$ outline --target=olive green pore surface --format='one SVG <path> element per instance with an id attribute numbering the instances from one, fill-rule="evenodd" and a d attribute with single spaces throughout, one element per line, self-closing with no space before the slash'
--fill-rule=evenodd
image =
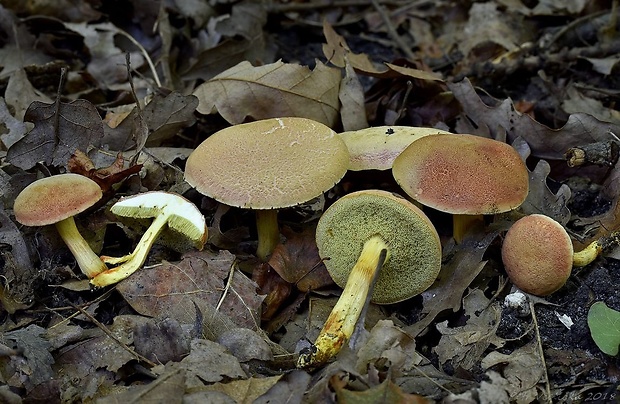
<path id="1" fill-rule="evenodd" d="M 316 238 L 320 256 L 325 259 L 326 266 L 336 284 L 343 288 L 346 284 L 349 273 L 357 261 L 366 240 L 375 235 L 380 235 L 389 246 L 389 258 L 379 274 L 372 297 L 372 302 L 380 304 L 391 304 L 407 299 L 424 291 L 435 281 L 441 266 L 441 246 L 438 234 L 430 221 L 422 211 L 406 200 L 388 192 L 376 190 L 354 192 L 341 198 L 325 211 L 317 226 Z"/>

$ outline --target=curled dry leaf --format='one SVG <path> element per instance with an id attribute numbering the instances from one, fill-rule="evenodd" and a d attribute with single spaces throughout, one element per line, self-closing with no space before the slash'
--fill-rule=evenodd
<path id="1" fill-rule="evenodd" d="M 201 85 L 192 93 L 199 98 L 198 112 L 206 114 L 218 113 L 231 124 L 238 124 L 244 122 L 248 116 L 257 120 L 276 117 L 303 117 L 315 120 L 331 127 L 337 122 L 339 110 L 338 94 L 341 77 L 340 70 L 326 66 L 318 61 L 313 71 L 305 66 L 284 63 L 280 61 L 270 64 L 256 67 L 244 61 L 214 77 Z"/>

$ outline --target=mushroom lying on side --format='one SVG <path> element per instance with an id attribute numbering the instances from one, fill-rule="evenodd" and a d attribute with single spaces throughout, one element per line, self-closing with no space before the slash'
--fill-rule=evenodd
<path id="1" fill-rule="evenodd" d="M 520 206 L 528 195 L 529 187 L 529 173 L 520 156 L 513 147 L 503 142 L 478 136 L 461 134 L 440 134 L 420 138 L 412 143 L 395 159 L 392 170 L 395 180 L 408 195 L 420 203 L 443 212 L 453 214 L 455 241 L 460 242 L 469 225 L 469 221 L 482 215 L 495 214 L 509 211 Z"/>
<path id="2" fill-rule="evenodd" d="M 192 152 L 186 163 L 185 180 L 199 192 L 227 205 L 256 210 L 256 221 L 258 236 L 257 256 L 265 262 L 279 241 L 279 229 L 277 219 L 277 209 L 298 205 L 317 197 L 335 185 L 346 173 L 350 161 L 346 144 L 327 126 L 309 119 L 289 117 L 262 120 L 228 127 L 211 135 Z"/>
<path id="3" fill-rule="evenodd" d="M 75 258 L 80 269 L 88 278 L 92 278 L 96 275 L 108 269 L 104 262 L 94 252 L 78 230 L 74 220 L 74 216 L 88 209 L 101 199 L 102 193 L 101 189 L 97 183 L 87 177 L 76 174 L 62 174 L 40 179 L 28 185 L 16 198 L 14 204 L 14 212 L 16 220 L 20 223 L 29 226 L 42 226 L 55 224 L 59 234 Z"/>
<path id="4" fill-rule="evenodd" d="M 119 216 L 128 217 L 139 219 L 153 218 L 152 222 L 139 241 L 136 247 L 132 253 L 119 258 L 107 257 L 101 257 L 104 261 L 110 264 L 121 264 L 103 272 L 91 279 L 91 284 L 98 287 L 102 287 L 116 283 L 126 278 L 137 270 L 143 265 L 152 246 L 163 230 L 167 228 L 190 240 L 197 249 L 202 249 L 206 241 L 207 233 L 205 218 L 195 205 L 178 194 L 160 191 L 151 191 L 123 198 L 111 207 L 111 212 Z"/>
<path id="5" fill-rule="evenodd" d="M 506 271 L 513 284 L 525 292 L 539 296 L 546 296 L 558 290 L 565 284 L 571 273 L 572 268 L 585 266 L 595 260 L 604 249 L 618 245 L 619 239 L 618 233 L 612 233 L 610 237 L 595 241 L 579 252 L 574 252 L 571 238 L 562 225 L 550 217 L 539 214 L 533 214 L 521 218 L 512 225 L 505 236 L 502 247 L 502 259 Z"/>
<path id="6" fill-rule="evenodd" d="M 365 304 L 372 282 L 376 279 L 370 300 L 378 304 L 391 304 L 410 298 L 426 290 L 436 279 L 441 267 L 441 244 L 434 226 L 422 211 L 404 198 L 382 190 L 365 190 L 349 194 L 341 198 L 326 210 L 320 219 L 316 231 L 316 238 L 320 256 L 325 259 L 325 264 L 334 282 L 345 289 L 329 316 L 312 349 L 299 355 L 298 367 L 313 367 L 324 363 L 339 352 L 342 346 L 351 336 Z M 385 250 L 385 262 L 381 265 L 381 250 Z"/>

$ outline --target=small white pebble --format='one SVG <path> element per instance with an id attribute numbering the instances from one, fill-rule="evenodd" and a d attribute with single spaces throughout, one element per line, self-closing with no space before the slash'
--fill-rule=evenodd
<path id="1" fill-rule="evenodd" d="M 570 330 L 573 324 L 573 322 L 571 318 L 569 316 L 565 314 L 561 314 L 556 311 L 554 311 L 555 314 L 558 319 L 566 328 Z"/>

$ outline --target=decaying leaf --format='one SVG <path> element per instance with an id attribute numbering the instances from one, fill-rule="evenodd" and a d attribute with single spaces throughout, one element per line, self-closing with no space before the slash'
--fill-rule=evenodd
<path id="1" fill-rule="evenodd" d="M 38 101 L 33 102 L 25 113 L 24 120 L 35 124 L 34 128 L 21 139 L 11 146 L 7 153 L 7 161 L 14 165 L 23 169 L 30 169 L 42 160 L 46 165 L 59 166 L 64 166 L 76 150 L 87 150 L 93 147 L 98 147 L 104 134 L 102 121 L 95 107 L 88 101 L 80 99 L 69 103 L 65 103 L 58 100 L 52 104 L 43 103 Z"/>
<path id="2" fill-rule="evenodd" d="M 465 313 L 469 313 L 469 318 L 464 326 L 452 328 L 448 326 L 447 321 L 437 324 L 437 329 L 443 335 L 434 351 L 438 354 L 440 363 L 451 361 L 453 365 L 468 370 L 480 362 L 481 356 L 491 344 L 498 347 L 503 345 L 504 340 L 494 335 L 500 323 L 501 311 L 498 303 L 491 303 L 480 289 L 475 289 L 463 299 L 463 308 Z"/>
<path id="3" fill-rule="evenodd" d="M 547 182 L 547 178 L 551 170 L 549 164 L 544 160 L 540 160 L 537 164 L 533 171 L 529 172 L 529 192 L 527 197 L 519 209 L 526 214 L 543 214 L 550 217 L 564 225 L 568 222 L 571 217 L 570 211 L 566 205 L 570 199 L 571 193 L 571 189 L 565 184 L 561 185 L 555 194 L 549 189 Z"/>
<path id="4" fill-rule="evenodd" d="M 552 129 L 539 123 L 526 114 L 522 114 L 517 111 L 510 99 L 498 101 L 497 105 L 492 107 L 483 103 L 469 80 L 465 79 L 457 83 L 449 83 L 448 86 L 462 106 L 467 119 L 461 119 L 457 125 L 457 132 L 462 133 L 472 133 L 497 138 L 501 138 L 505 135 L 510 142 L 520 136 L 527 142 L 531 149 L 533 156 L 545 159 L 556 160 L 564 160 L 564 154 L 569 148 L 593 142 L 609 140 L 608 132 L 620 133 L 620 125 L 612 123 L 600 121 L 591 115 L 583 113 L 577 113 L 570 115 L 565 125 L 559 129 Z M 470 122 L 475 122 L 475 128 Z"/>
<path id="5" fill-rule="evenodd" d="M 216 383 L 205 388 L 205 390 L 212 391 L 218 391 L 233 399 L 235 403 L 246 404 L 254 403 L 256 399 L 264 394 L 278 382 L 282 377 L 282 375 L 260 378 L 249 378 L 249 379 L 233 381 L 228 383 Z"/>
<path id="6" fill-rule="evenodd" d="M 502 377 L 508 381 L 502 384 L 507 391 L 511 399 L 517 402 L 533 402 L 538 396 L 537 385 L 543 376 L 544 367 L 539 355 L 538 345 L 536 339 L 534 339 L 523 347 L 515 349 L 511 354 L 503 354 L 496 351 L 491 352 L 482 360 L 481 364 L 483 368 L 488 369 L 499 364 L 503 365 Z"/>
<path id="7" fill-rule="evenodd" d="M 295 285 L 299 290 L 304 292 L 318 289 L 334 283 L 329 274 L 319 255 L 314 235 L 315 231 L 313 227 L 309 227 L 300 232 L 295 232 L 289 228 L 283 227 L 282 232 L 286 237 L 284 244 L 278 244 L 269 260 L 269 265 L 286 281 Z"/>
<path id="8" fill-rule="evenodd" d="M 415 404 L 420 404 L 429 403 L 429 401 L 423 397 L 416 394 L 411 394 L 403 392 L 398 386 L 388 379 L 379 384 L 362 391 L 355 391 L 358 389 L 347 389 L 346 382 L 342 381 L 342 376 L 333 376 L 331 384 L 336 392 L 338 403 L 344 404 L 367 403 L 383 403 L 387 404 L 392 403 Z"/>
<path id="9" fill-rule="evenodd" d="M 140 270 L 118 285 L 117 289 L 135 310 L 144 315 L 161 319 L 173 318 L 184 324 L 193 324 L 197 314 L 196 304 L 202 312 L 203 320 L 203 331 L 216 338 L 227 329 L 238 327 L 257 329 L 260 323 L 260 309 L 263 298 L 256 293 L 256 285 L 234 266 L 234 256 L 226 250 L 215 253 L 206 250 L 185 255 L 184 259 L 177 263 L 164 262 L 160 265 Z"/>
<path id="10" fill-rule="evenodd" d="M 245 379 L 246 375 L 236 358 L 228 353 L 225 347 L 213 341 L 202 339 L 194 339 L 191 343 L 191 350 L 189 355 L 179 362 L 172 362 L 165 367 L 168 369 L 184 369 L 186 373 L 186 384 L 187 388 L 200 388 L 206 383 L 211 383 L 218 382 L 225 378 L 232 379 Z"/>
<path id="11" fill-rule="evenodd" d="M 25 388 L 30 391 L 34 386 L 47 381 L 53 377 L 54 373 L 52 367 L 54 360 L 50 352 L 51 345 L 43 336 L 46 330 L 34 324 L 21 329 L 4 333 L 2 337 L 3 342 L 12 348 L 22 353 L 19 356 L 15 355 L 9 359 L 8 363 L 3 363 L 2 370 L 4 380 L 10 380 L 12 387 L 20 389 Z"/>
<path id="12" fill-rule="evenodd" d="M 218 112 L 231 124 L 243 123 L 248 116 L 257 119 L 291 116 L 310 118 L 333 128 L 337 120 L 339 111 L 338 93 L 341 76 L 339 69 L 328 67 L 318 61 L 314 70 L 297 64 L 287 64 L 280 61 L 270 64 L 256 67 L 244 61 L 214 77 L 201 85 L 192 93 L 199 98 L 198 113 L 211 114 Z"/>
<path id="13" fill-rule="evenodd" d="M 507 230 L 509 224 L 504 224 L 485 231 L 470 231 L 451 257 L 449 261 L 444 263 L 437 280 L 431 287 L 421 294 L 424 300 L 424 307 L 421 313 L 424 317 L 415 323 L 405 328 L 405 331 L 412 335 L 416 336 L 433 321 L 436 315 L 444 310 L 457 311 L 461 305 L 461 299 L 464 292 L 469 286 L 474 278 L 480 273 L 486 262 L 482 258 L 486 250 L 501 231 Z"/>

